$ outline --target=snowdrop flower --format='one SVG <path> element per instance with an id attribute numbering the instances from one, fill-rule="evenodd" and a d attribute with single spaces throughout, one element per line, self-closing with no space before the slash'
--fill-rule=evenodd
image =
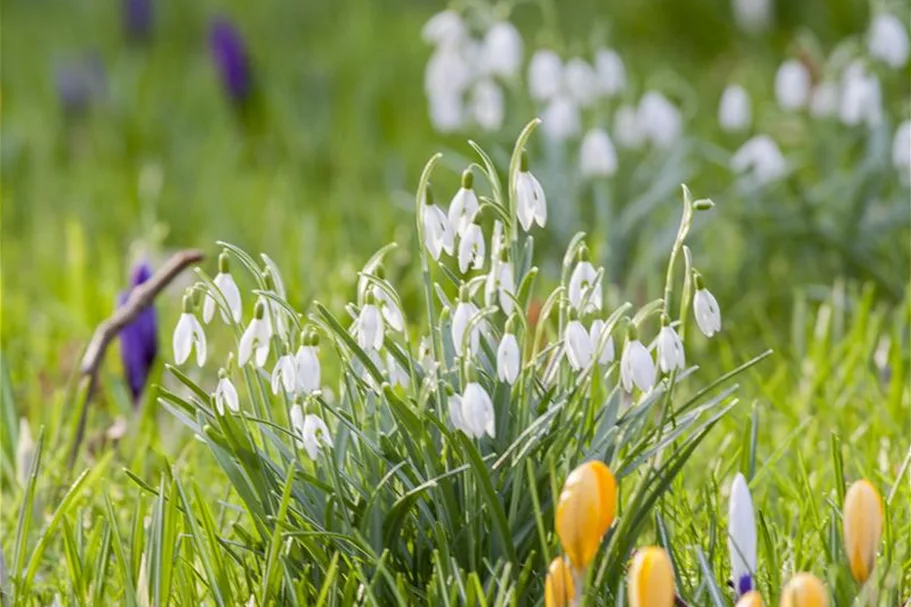
<path id="1" fill-rule="evenodd" d="M 216 288 L 220 291 L 228 306 L 231 316 L 235 322 L 240 322 L 242 313 L 242 305 L 240 292 L 229 269 L 229 259 L 227 251 L 223 251 L 219 257 L 219 271 L 213 281 Z M 217 303 L 215 299 L 211 294 L 207 293 L 203 305 L 203 320 L 207 325 L 213 317 Z M 223 310 L 220 315 L 225 323 L 229 323 L 229 317 Z"/>
<path id="2" fill-rule="evenodd" d="M 749 33 L 757 33 L 768 28 L 772 20 L 773 3 L 772 0 L 732 0 L 732 6 L 736 22 L 740 28 Z"/>
<path id="3" fill-rule="evenodd" d="M 501 252 L 501 258 L 493 262 L 485 283 L 485 306 L 499 305 L 505 314 L 511 314 L 514 306 L 513 298 L 515 294 L 515 283 L 513 269 L 507 258 L 507 252 L 504 248 Z"/>
<path id="4" fill-rule="evenodd" d="M 273 394 L 279 394 L 280 390 L 290 393 L 294 392 L 298 384 L 296 373 L 295 357 L 288 352 L 279 358 L 273 370 L 271 377 L 271 387 Z"/>
<path id="5" fill-rule="evenodd" d="M 507 21 L 501 21 L 492 25 L 485 35 L 483 45 L 483 63 L 490 74 L 507 78 L 511 78 L 517 74 L 522 62 L 524 46 L 521 36 L 515 26 Z"/>
<path id="6" fill-rule="evenodd" d="M 637 113 L 637 122 L 639 127 L 648 139 L 656 146 L 660 148 L 668 148 L 679 138 L 682 132 L 682 118 L 678 109 L 664 96 L 660 93 L 655 91 L 648 91 L 640 101 Z"/>
<path id="7" fill-rule="evenodd" d="M 404 318 L 401 310 L 396 302 L 395 298 L 384 288 L 377 286 L 373 290 L 376 299 L 376 303 L 382 314 L 385 321 L 393 331 L 400 332 L 404 330 Z M 372 270 L 373 275 L 378 279 L 385 280 L 385 271 L 382 265 L 376 265 Z M 369 280 L 362 276 L 358 284 L 359 293 L 365 294 L 368 288 Z M 369 271 L 365 267 L 365 271 Z"/>
<path id="8" fill-rule="evenodd" d="M 568 287 L 569 300 L 572 308 L 583 314 L 601 310 L 603 299 L 600 280 L 597 271 L 588 259 L 587 249 L 583 248 L 580 253 L 580 258 L 572 272 Z"/>
<path id="9" fill-rule="evenodd" d="M 787 168 L 787 164 L 776 143 L 766 135 L 757 135 L 746 142 L 732 157 L 730 163 L 732 170 L 746 177 L 757 185 L 762 185 L 770 183 L 779 179 L 785 175 Z"/>
<path id="10" fill-rule="evenodd" d="M 624 148 L 631 149 L 638 149 L 642 144 L 644 140 L 644 134 L 639 125 L 638 117 L 636 108 L 630 105 L 625 104 L 618 107 L 614 115 L 614 135 L 619 145 Z"/>
<path id="11" fill-rule="evenodd" d="M 701 275 L 696 274 L 695 279 L 696 291 L 693 302 L 693 309 L 697 324 L 702 333 L 707 337 L 711 337 L 721 330 L 721 314 L 715 297 L 704 286 Z"/>
<path id="12" fill-rule="evenodd" d="M 242 367 L 248 363 L 255 350 L 255 366 L 262 368 L 268 356 L 271 337 L 271 325 L 265 317 L 265 303 L 261 298 L 256 304 L 253 318 L 241 337 L 238 353 L 238 364 Z"/>
<path id="13" fill-rule="evenodd" d="M 463 351 L 463 345 L 465 333 L 469 323 L 473 317 L 479 313 L 477 306 L 467 299 L 467 288 L 463 288 L 462 299 L 458 302 L 452 317 L 451 332 L 451 336 L 456 355 L 461 355 Z M 480 338 L 480 329 L 476 324 L 469 338 L 469 351 L 474 352 L 478 350 Z"/>
<path id="14" fill-rule="evenodd" d="M 684 370 L 685 366 L 685 358 L 684 347 L 681 339 L 677 333 L 670 325 L 667 317 L 663 314 L 662 321 L 662 327 L 659 333 L 657 344 L 657 354 L 659 366 L 662 372 L 667 374 L 676 369 Z"/>
<path id="15" fill-rule="evenodd" d="M 446 46 L 438 48 L 429 59 L 425 68 L 424 81 L 425 91 L 430 98 L 437 97 L 441 98 L 446 95 L 461 95 L 473 80 L 474 73 L 471 65 L 459 48 Z"/>
<path id="16" fill-rule="evenodd" d="M 545 194 L 541 185 L 528 168 L 528 160 L 524 151 L 521 157 L 519 171 L 516 175 L 514 184 L 517 202 L 517 213 L 519 221 L 525 231 L 529 231 L 535 222 L 541 227 L 545 227 L 547 216 L 547 210 Z"/>
<path id="17" fill-rule="evenodd" d="M 214 395 L 214 399 L 217 411 L 219 415 L 224 415 L 226 410 L 236 413 L 240 410 L 238 392 L 224 369 L 219 369 L 219 378 Z"/>
<path id="18" fill-rule="evenodd" d="M 320 390 L 321 378 L 321 367 L 319 359 L 319 337 L 315 332 L 305 331 L 301 339 L 301 344 L 295 356 L 297 385 L 297 390 L 305 394 L 310 394 Z"/>
<path id="19" fill-rule="evenodd" d="M 531 97 L 537 101 L 546 101 L 551 99 L 560 91 L 563 77 L 563 64 L 558 54 L 550 49 L 540 49 L 532 56 L 528 70 L 528 84 Z"/>
<path id="20" fill-rule="evenodd" d="M 476 123 L 484 130 L 489 132 L 499 130 L 503 122 L 505 111 L 505 103 L 503 94 L 499 86 L 491 80 L 485 79 L 474 85 L 471 94 L 471 102 L 472 114 Z"/>
<path id="21" fill-rule="evenodd" d="M 737 596 L 741 596 L 755 589 L 753 582 L 757 564 L 756 543 L 756 526 L 751 495 L 746 481 L 743 475 L 738 473 L 733 482 L 731 489 L 729 508 L 728 531 L 728 544 L 731 561 L 733 583 Z"/>
<path id="22" fill-rule="evenodd" d="M 826 118 L 834 115 L 838 107 L 838 97 L 839 93 L 837 85 L 831 82 L 821 82 L 813 90 L 810 100 L 810 112 L 813 117 L 817 119 Z"/>
<path id="23" fill-rule="evenodd" d="M 626 73 L 624 63 L 617 53 L 611 49 L 602 49 L 597 52 L 595 56 L 595 71 L 597 78 L 597 82 L 601 93 L 608 97 L 612 97 L 618 94 L 624 90 L 626 83 Z"/>
<path id="24" fill-rule="evenodd" d="M 574 371 L 580 371 L 586 368 L 591 362 L 593 354 L 593 346 L 590 334 L 578 319 L 573 319 L 568 324 L 565 329 L 563 338 L 565 351 L 570 365 Z"/>
<path id="25" fill-rule="evenodd" d="M 181 365 L 189 358 L 191 352 L 195 346 L 197 366 L 204 366 L 206 358 L 206 338 L 202 326 L 192 311 L 192 298 L 189 294 L 183 298 L 183 311 L 175 328 L 173 336 L 173 351 L 176 364 Z"/>
<path id="26" fill-rule="evenodd" d="M 621 358 L 621 380 L 624 390 L 631 393 L 634 387 L 638 387 L 643 393 L 651 390 L 655 384 L 656 374 L 655 366 L 650 354 L 646 348 L 636 336 L 636 329 L 630 325 Z"/>
<path id="27" fill-rule="evenodd" d="M 19 426 L 19 430 L 15 456 L 15 466 L 16 478 L 21 487 L 25 487 L 28 481 L 35 453 L 35 445 L 27 418 L 21 416 Z"/>
<path id="28" fill-rule="evenodd" d="M 727 132 L 738 132 L 749 128 L 751 121 L 751 100 L 746 90 L 741 85 L 729 85 L 722 95 L 719 106 L 719 123 L 722 129 Z"/>
<path id="29" fill-rule="evenodd" d="M 503 223 L 499 220 L 495 220 L 491 237 L 490 254 L 490 258 L 491 264 L 495 263 L 500 258 L 500 254 L 503 243 Z"/>
<path id="30" fill-rule="evenodd" d="M 543 112 L 541 128 L 545 136 L 552 142 L 561 142 L 578 135 L 581 129 L 581 120 L 578 105 L 574 100 L 560 93 L 551 100 Z"/>
<path id="31" fill-rule="evenodd" d="M 614 343 L 607 324 L 601 319 L 595 319 L 590 328 L 590 337 L 594 353 L 598 355 L 598 363 L 604 365 L 608 364 L 614 360 L 615 354 Z"/>
<path id="32" fill-rule="evenodd" d="M 355 331 L 358 343 L 361 348 L 366 350 L 370 348 L 374 350 L 380 350 L 382 346 L 384 335 L 384 322 L 383 317 L 376 305 L 375 290 L 370 290 L 365 297 L 365 302 L 355 322 Z"/>
<path id="33" fill-rule="evenodd" d="M 908 59 L 909 53 L 909 40 L 908 33 L 903 23 L 896 16 L 886 13 L 879 13 L 874 18 L 871 23 L 868 35 L 868 48 L 871 56 L 881 60 L 891 67 L 897 69 L 904 67 Z"/>
<path id="34" fill-rule="evenodd" d="M 778 104 L 783 110 L 790 111 L 800 109 L 807 103 L 810 92 L 811 80 L 809 71 L 801 61 L 794 59 L 789 59 L 780 66 L 775 77 L 775 94 Z"/>
<path id="35" fill-rule="evenodd" d="M 454 249 L 454 235 L 447 216 L 433 201 L 431 191 L 428 187 L 425 202 L 423 206 L 423 218 L 424 244 L 434 260 L 438 260 L 442 251 L 452 256 Z"/>
<path id="36" fill-rule="evenodd" d="M 462 172 L 461 182 L 461 186 L 450 202 L 448 216 L 452 230 L 461 237 L 473 223 L 479 209 L 479 204 L 477 196 L 473 188 L 473 174 L 469 168 Z"/>
<path id="37" fill-rule="evenodd" d="M 429 44 L 444 46 L 454 45 L 460 43 L 466 36 L 467 29 L 459 14 L 452 10 L 445 10 L 436 14 L 427 21 L 422 29 L 422 38 Z"/>
<path id="38" fill-rule="evenodd" d="M 471 224 L 465 231 L 460 240 L 458 254 L 458 260 L 460 272 L 464 274 L 470 269 L 482 269 L 486 253 L 486 243 L 480 226 L 476 224 Z"/>
<path id="39" fill-rule="evenodd" d="M 491 399 L 485 389 L 478 382 L 469 382 L 465 388 L 460 400 L 461 407 L 459 413 L 453 413 L 452 400 L 450 400 L 451 408 L 451 414 L 454 424 L 467 435 L 472 438 L 481 438 L 485 433 L 493 439 L 495 435 L 495 416 Z M 457 415 L 461 424 L 455 424 Z"/>
<path id="40" fill-rule="evenodd" d="M 894 136 L 892 148 L 892 161 L 894 166 L 898 171 L 911 174 L 911 120 L 905 120 L 897 128 Z"/>
<path id="41" fill-rule="evenodd" d="M 296 436 L 297 449 L 305 449 L 310 459 L 316 460 L 322 447 L 332 448 L 333 444 L 329 430 L 325 423 L 317 416 L 313 414 L 304 414 L 300 406 L 296 403 L 291 409 L 290 415 L 293 430 Z"/>
<path id="42" fill-rule="evenodd" d="M 575 101 L 582 107 L 588 107 L 595 101 L 598 91 L 598 84 L 596 75 L 594 69 L 583 59 L 577 57 L 569 60 L 565 67 L 564 73 L 565 87 L 571 98 Z"/>
<path id="43" fill-rule="evenodd" d="M 461 128 L 465 120 L 461 92 L 457 91 L 448 91 L 441 93 L 433 93 L 428 95 L 429 103 L 430 118 L 435 130 L 441 133 L 451 133 Z"/>
<path id="44" fill-rule="evenodd" d="M 580 150 L 580 158 L 579 162 L 581 175 L 588 178 L 605 177 L 611 177 L 617 170 L 617 153 L 607 132 L 599 127 L 589 131 L 583 139 Z"/>
<path id="45" fill-rule="evenodd" d="M 521 364 L 521 356 L 517 340 L 514 334 L 510 331 L 511 327 L 508 325 L 506 331 L 499 345 L 497 352 L 497 373 L 498 379 L 511 385 L 515 383 L 519 373 Z"/>
<path id="46" fill-rule="evenodd" d="M 433 348 L 430 339 L 430 337 L 425 335 L 421 339 L 419 343 L 418 354 L 418 359 L 422 367 L 428 374 L 432 373 L 436 365 L 433 355 Z"/>
<path id="47" fill-rule="evenodd" d="M 860 60 L 856 60 L 845 69 L 842 82 L 842 94 L 839 115 L 841 121 L 848 126 L 856 126 L 863 123 L 873 126 L 880 122 L 882 114 L 882 104 L 880 84 L 876 75 L 869 72 Z"/>
<path id="48" fill-rule="evenodd" d="M 401 386 L 406 386 L 410 380 L 410 376 L 395 359 L 391 352 L 386 352 L 385 365 L 389 378 L 390 384 L 392 387 Z"/>

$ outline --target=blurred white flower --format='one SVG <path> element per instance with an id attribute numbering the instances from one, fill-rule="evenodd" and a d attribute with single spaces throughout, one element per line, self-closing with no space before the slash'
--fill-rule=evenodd
<path id="1" fill-rule="evenodd" d="M 594 353 L 598 355 L 598 362 L 603 365 L 613 361 L 615 356 L 614 343 L 611 335 L 608 331 L 608 325 L 601 319 L 595 319 L 590 328 L 590 337 L 592 344 Z"/>
<path id="2" fill-rule="evenodd" d="M 634 387 L 638 387 L 643 392 L 648 392 L 654 385 L 656 377 L 656 369 L 650 354 L 643 344 L 638 339 L 626 340 L 621 358 L 621 380 L 624 390 L 631 393 Z"/>
<path id="3" fill-rule="evenodd" d="M 202 326 L 197 318 L 190 310 L 190 304 L 185 301 L 184 310 L 179 319 L 174 331 L 172 343 L 175 363 L 181 366 L 189 357 L 191 352 L 195 347 L 197 366 L 202 367 L 205 363 L 207 351 L 206 337 Z"/>
<path id="4" fill-rule="evenodd" d="M 596 100 L 599 86 L 594 69 L 583 59 L 576 57 L 568 61 L 564 69 L 564 76 L 565 88 L 569 95 L 582 108 L 588 107 Z"/>
<path id="5" fill-rule="evenodd" d="M 429 108 L 431 121 L 435 130 L 441 133 L 450 133 L 456 131 L 462 127 L 465 121 L 462 97 L 460 92 L 447 92 L 438 94 L 428 94 Z"/>
<path id="6" fill-rule="evenodd" d="M 472 66 L 458 47 L 444 47 L 436 50 L 429 60 L 425 69 L 425 91 L 431 99 L 438 96 L 453 95 L 458 96 L 467 89 L 474 76 Z"/>
<path id="7" fill-rule="evenodd" d="M 698 326 L 702 333 L 707 337 L 711 337 L 721 330 L 721 314 L 716 300 L 710 291 L 701 286 L 701 280 L 697 278 L 697 290 L 694 296 L 693 305 L 694 314 Z"/>
<path id="8" fill-rule="evenodd" d="M 608 97 L 612 97 L 618 94 L 624 90 L 626 85 L 626 73 L 624 63 L 618 54 L 613 49 L 600 49 L 595 56 L 595 70 L 597 77 L 597 83 L 601 93 Z"/>
<path id="9" fill-rule="evenodd" d="M 682 118 L 678 109 L 661 93 L 654 91 L 649 91 L 641 99 L 638 107 L 637 118 L 638 126 L 647 138 L 656 146 L 660 148 L 668 148 L 679 138 L 682 132 Z"/>
<path id="10" fill-rule="evenodd" d="M 830 117 L 835 114 L 838 108 L 839 98 L 839 93 L 838 86 L 834 83 L 825 81 L 820 83 L 813 89 L 810 100 L 810 112 L 813 117 L 819 119 Z"/>
<path id="11" fill-rule="evenodd" d="M 517 213 L 519 221 L 525 231 L 529 231 L 535 221 L 541 227 L 545 227 L 547 216 L 547 210 L 545 194 L 541 185 L 527 167 L 527 161 L 523 157 L 522 165 L 515 178 L 515 189 L 517 201 Z"/>
<path id="12" fill-rule="evenodd" d="M 541 116 L 542 121 L 541 128 L 544 135 L 551 141 L 559 143 L 578 135 L 581 129 L 581 120 L 579 107 L 575 101 L 565 94 L 557 94 L 548 104 Z"/>
<path id="13" fill-rule="evenodd" d="M 460 240 L 458 252 L 458 263 L 460 272 L 464 274 L 470 269 L 482 269 L 486 253 L 486 243 L 480 226 L 472 223 L 465 231 Z"/>
<path id="14" fill-rule="evenodd" d="M 880 84 L 875 74 L 869 72 L 861 60 L 855 60 L 848 65 L 843 73 L 842 82 L 841 101 L 839 109 L 839 118 L 845 125 L 852 126 L 863 124 L 870 126 L 878 124 L 882 118 L 882 102 Z"/>
<path id="15" fill-rule="evenodd" d="M 213 280 L 214 285 L 221 293 L 228 305 L 231 316 L 235 322 L 240 322 L 242 314 L 241 294 L 232 275 L 228 272 L 224 272 L 220 271 Z M 203 319 L 206 324 L 210 322 L 214 315 L 217 304 L 215 297 L 207 292 L 203 305 Z M 229 323 L 229 316 L 223 311 L 221 311 L 221 317 L 225 323 Z"/>
<path id="16" fill-rule="evenodd" d="M 15 455 L 15 468 L 16 478 L 21 487 L 25 487 L 28 481 L 35 453 L 35 445 L 27 418 L 21 416 L 19 424 L 19 429 Z"/>
<path id="17" fill-rule="evenodd" d="M 354 324 L 354 330 L 358 344 L 364 350 L 371 349 L 379 351 L 382 348 L 384 336 L 384 320 L 382 315 L 376 306 L 374 293 L 369 291 L 367 297 Z"/>
<path id="18" fill-rule="evenodd" d="M 908 59 L 909 53 L 909 38 L 907 29 L 899 18 L 889 13 L 878 13 L 872 20 L 868 34 L 868 48 L 871 56 L 881 60 L 891 67 L 897 69 L 904 67 Z"/>
<path id="19" fill-rule="evenodd" d="M 590 333 L 587 331 L 579 320 L 575 319 L 569 322 L 564 331 L 564 335 L 563 340 L 567 358 L 573 370 L 579 371 L 587 367 L 591 362 L 593 354 L 593 346 Z"/>
<path id="20" fill-rule="evenodd" d="M 892 161 L 894 166 L 897 170 L 906 174 L 911 174 L 911 120 L 904 120 L 895 131 L 892 148 Z"/>
<path id="21" fill-rule="evenodd" d="M 321 367 L 318 354 L 318 345 L 312 345 L 302 344 L 299 348 L 296 354 L 296 358 L 298 390 L 304 394 L 309 394 L 320 390 L 321 378 Z"/>
<path id="22" fill-rule="evenodd" d="M 583 139 L 580 149 L 579 165 L 581 174 L 586 178 L 611 177 L 617 171 L 617 154 L 609 135 L 604 129 L 595 128 L 588 131 Z"/>
<path id="23" fill-rule="evenodd" d="M 599 311 L 602 307 L 603 297 L 601 286 L 597 271 L 590 261 L 583 259 L 576 264 L 570 277 L 568 288 L 569 301 L 572 308 L 583 314 Z"/>
<path id="24" fill-rule="evenodd" d="M 257 367 L 262 368 L 268 356 L 270 343 L 272 335 L 271 324 L 265 318 L 265 302 L 260 299 L 256 304 L 253 318 L 245 330 L 240 341 L 238 351 L 238 364 L 242 367 L 248 363 L 255 350 L 254 362 Z"/>
<path id="25" fill-rule="evenodd" d="M 461 355 L 463 351 L 463 344 L 468 325 L 472 318 L 477 315 L 479 311 L 476 305 L 469 301 L 459 301 L 452 316 L 451 333 L 451 337 L 456 355 Z M 478 323 L 474 327 L 469 337 L 469 352 L 475 352 L 478 350 L 480 341 L 480 328 Z"/>
<path id="26" fill-rule="evenodd" d="M 428 194 L 425 205 L 423 205 L 423 222 L 425 246 L 434 260 L 438 260 L 442 251 L 452 256 L 454 249 L 454 236 L 451 225 L 447 216 L 432 200 L 428 189 Z"/>
<path id="27" fill-rule="evenodd" d="M 511 385 L 514 384 L 519 373 L 521 362 L 521 355 L 516 337 L 511 333 L 506 332 L 499 345 L 497 353 L 497 371 L 498 379 Z"/>
<path id="28" fill-rule="evenodd" d="M 683 370 L 685 367 L 685 358 L 684 347 L 681 339 L 675 330 L 670 325 L 666 325 L 661 328 L 657 341 L 657 356 L 660 369 L 665 373 L 669 373 L 675 369 Z"/>
<path id="29" fill-rule="evenodd" d="M 403 387 L 407 386 L 410 380 L 410 376 L 394 357 L 391 352 L 387 352 L 385 360 L 386 371 L 389 377 L 389 382 L 392 387 L 402 386 Z"/>
<path id="30" fill-rule="evenodd" d="M 385 289 L 377 287 L 373 292 L 376 297 L 377 305 L 390 329 L 397 332 L 401 332 L 404 327 L 404 321 L 402 313 L 395 300 Z"/>
<path id="31" fill-rule="evenodd" d="M 773 4 L 772 0 L 732 0 L 732 7 L 734 14 L 735 20 L 740 28 L 745 31 L 752 34 L 758 33 L 767 29 L 771 23 L 773 16 Z"/>
<path id="32" fill-rule="evenodd" d="M 524 46 L 521 36 L 517 29 L 509 21 L 502 21 L 493 24 L 484 37 L 483 48 L 483 57 L 482 61 L 490 74 L 510 78 L 517 74 L 522 62 Z"/>
<path id="33" fill-rule="evenodd" d="M 290 415 L 293 430 L 296 436 L 296 442 L 298 449 L 305 449 L 310 459 L 316 460 L 322 447 L 332 448 L 333 444 L 329 430 L 323 420 L 313 414 L 304 415 L 300 406 L 296 404 L 292 406 Z"/>
<path id="34" fill-rule="evenodd" d="M 221 370 L 219 374 L 220 378 L 215 390 L 214 397 L 216 408 L 219 415 L 224 415 L 226 410 L 233 412 L 239 412 L 239 398 L 237 390 L 224 370 Z"/>
<path id="35" fill-rule="evenodd" d="M 756 523 L 751 495 L 744 476 L 738 472 L 733 482 L 730 495 L 728 527 L 728 544 L 731 562 L 732 578 L 736 594 L 740 596 L 754 589 L 753 576 L 756 571 L 757 562 L 756 547 Z"/>
<path id="36" fill-rule="evenodd" d="M 453 231 L 461 237 L 472 224 L 479 209 L 479 204 L 477 196 L 472 186 L 473 179 L 471 171 L 467 169 L 462 178 L 462 185 L 453 198 L 450 203 L 448 214 L 449 221 Z"/>
<path id="37" fill-rule="evenodd" d="M 485 282 L 485 305 L 490 306 L 498 304 L 506 315 L 511 314 L 514 307 L 513 298 L 515 294 L 515 283 L 512 265 L 506 259 L 499 259 L 492 262 L 490 271 Z"/>
<path id="38" fill-rule="evenodd" d="M 478 382 L 471 382 L 466 386 L 461 399 L 461 411 L 462 431 L 472 438 L 481 438 L 485 433 L 493 439 L 495 435 L 495 416 L 491 399 L 485 389 Z"/>
<path id="39" fill-rule="evenodd" d="M 751 100 L 747 92 L 742 86 L 734 84 L 727 87 L 722 94 L 719 106 L 719 123 L 722 129 L 727 132 L 739 132 L 749 128 L 752 119 L 751 110 Z"/>
<path id="40" fill-rule="evenodd" d="M 638 117 L 636 108 L 630 105 L 625 104 L 618 107 L 614 115 L 614 126 L 613 130 L 615 139 L 621 147 L 629 149 L 638 149 L 644 141 L 644 134 L 639 125 Z"/>
<path id="41" fill-rule="evenodd" d="M 777 180 L 786 174 L 787 164 L 776 143 L 768 135 L 757 135 L 746 142 L 731 158 L 730 165 L 733 171 L 744 176 L 754 185 L 764 185 Z"/>
<path id="42" fill-rule="evenodd" d="M 562 61 L 557 53 L 548 49 L 542 49 L 535 52 L 530 61 L 528 71 L 528 80 L 529 92 L 532 98 L 538 101 L 547 101 L 554 97 L 561 89 L 563 77 L 563 66 Z"/>
<path id="43" fill-rule="evenodd" d="M 810 92 L 811 80 L 809 71 L 801 61 L 794 59 L 789 59 L 780 66 L 775 77 L 775 94 L 778 104 L 783 110 L 790 111 L 799 109 L 805 106 L 808 100 Z"/>
<path id="44" fill-rule="evenodd" d="M 487 79 L 480 81 L 473 86 L 471 92 L 471 109 L 474 120 L 483 130 L 488 132 L 500 130 L 503 122 L 505 110 L 505 102 L 503 94 L 499 86 L 491 80 Z"/>
<path id="45" fill-rule="evenodd" d="M 271 387 L 273 394 L 278 394 L 283 388 L 285 392 L 291 393 L 295 391 L 298 382 L 296 374 L 296 369 L 295 358 L 290 354 L 284 354 L 278 359 L 271 376 Z"/>
<path id="46" fill-rule="evenodd" d="M 489 251 L 491 263 L 492 264 L 499 259 L 501 249 L 503 242 L 503 223 L 499 220 L 495 220 L 491 237 L 490 251 Z"/>
<path id="47" fill-rule="evenodd" d="M 460 43 L 466 37 L 467 29 L 461 17 L 454 10 L 444 10 L 431 17 L 425 24 L 422 29 L 422 38 L 429 44 L 446 46 Z"/>

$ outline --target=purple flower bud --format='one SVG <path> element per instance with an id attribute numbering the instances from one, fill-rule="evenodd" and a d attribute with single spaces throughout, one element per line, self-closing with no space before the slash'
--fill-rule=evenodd
<path id="1" fill-rule="evenodd" d="M 124 33 L 128 39 L 136 41 L 146 40 L 150 37 L 152 30 L 154 14 L 152 0 L 122 0 L 123 20 Z"/>
<path id="2" fill-rule="evenodd" d="M 157 353 L 157 322 L 155 308 L 150 305 L 141 311 L 135 319 L 120 331 L 120 346 L 123 368 L 134 402 L 138 403 Z M 118 298 L 118 307 L 123 306 L 127 300 L 132 289 L 146 281 L 152 276 L 151 267 L 145 262 L 140 262 L 133 270 L 130 290 L 121 293 Z"/>
<path id="3" fill-rule="evenodd" d="M 64 111 L 68 114 L 73 115 L 82 113 L 88 110 L 94 100 L 103 96 L 105 87 L 105 77 L 104 70 L 100 57 L 96 54 L 90 54 L 77 59 L 71 60 L 58 66 L 55 76 L 55 82 L 59 98 Z"/>
<path id="4" fill-rule="evenodd" d="M 211 54 L 225 89 L 232 102 L 240 104 L 247 100 L 252 91 L 250 67 L 246 49 L 240 34 L 229 20 L 223 17 L 217 17 L 210 23 L 209 42 Z"/>

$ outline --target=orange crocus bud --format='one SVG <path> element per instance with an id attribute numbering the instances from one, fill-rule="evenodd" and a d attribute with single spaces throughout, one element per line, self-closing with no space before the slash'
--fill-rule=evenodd
<path id="1" fill-rule="evenodd" d="M 616 512 L 616 481 L 610 469 L 601 461 L 589 461 L 576 468 L 568 477 L 558 501 L 555 524 L 558 537 L 573 567 L 579 570 L 584 570 L 589 566 L 597 551 L 602 538 L 613 522 Z"/>
<path id="2" fill-rule="evenodd" d="M 741 596 L 735 607 L 764 607 L 764 604 L 758 591 L 751 591 Z"/>
<path id="3" fill-rule="evenodd" d="M 546 607 L 569 607 L 572 603 L 575 597 L 575 590 L 572 573 L 570 567 L 565 558 L 561 557 L 557 557 L 552 562 L 548 570 L 545 585 L 545 603 Z"/>
<path id="4" fill-rule="evenodd" d="M 809 573 L 799 573 L 790 579 L 784 588 L 781 595 L 780 607 L 828 607 L 829 602 L 826 589 L 821 581 L 815 576 Z"/>
<path id="5" fill-rule="evenodd" d="M 661 547 L 647 547 L 637 551 L 631 565 L 628 576 L 628 597 L 629 607 L 673 607 L 675 598 L 673 569 L 666 553 Z"/>
<path id="6" fill-rule="evenodd" d="M 865 582 L 872 572 L 883 529 L 883 509 L 881 497 L 872 484 L 864 479 L 854 483 L 846 494 L 843 513 L 843 526 L 845 546 L 853 577 L 861 584 Z"/>

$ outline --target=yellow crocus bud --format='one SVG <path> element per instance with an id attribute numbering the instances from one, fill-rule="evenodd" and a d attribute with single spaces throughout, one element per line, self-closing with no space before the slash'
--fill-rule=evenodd
<path id="1" fill-rule="evenodd" d="M 613 522 L 616 511 L 616 481 L 610 469 L 601 461 L 590 461 L 579 466 L 570 474 L 563 488 L 557 505 L 555 525 L 557 534 L 566 553 L 574 567 L 579 570 L 585 570 L 594 558 L 602 538 Z"/>
<path id="2" fill-rule="evenodd" d="M 570 567 L 565 558 L 561 557 L 557 557 L 552 562 L 548 570 L 545 585 L 545 603 L 546 607 L 569 607 L 572 603 L 575 597 L 575 590 L 572 573 Z"/>
<path id="3" fill-rule="evenodd" d="M 741 596 L 735 607 L 764 607 L 764 604 L 758 591 L 751 591 Z"/>
<path id="4" fill-rule="evenodd" d="M 647 547 L 637 551 L 632 563 L 628 576 L 628 599 L 630 607 L 673 607 L 675 599 L 673 570 L 669 559 L 664 549 L 657 547 Z"/>
<path id="5" fill-rule="evenodd" d="M 861 584 L 865 582 L 872 572 L 883 528 L 883 509 L 881 497 L 875 487 L 865 479 L 854 483 L 847 492 L 844 505 L 843 520 L 844 541 L 852 575 Z"/>
<path id="6" fill-rule="evenodd" d="M 780 607 L 828 607 L 828 598 L 826 590 L 822 582 L 815 576 L 809 573 L 799 573 L 790 579 L 782 591 Z"/>

